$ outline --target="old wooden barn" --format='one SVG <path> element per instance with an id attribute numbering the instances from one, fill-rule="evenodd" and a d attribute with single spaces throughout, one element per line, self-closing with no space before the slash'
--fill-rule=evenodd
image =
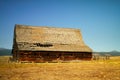
<path id="1" fill-rule="evenodd" d="M 63 28 L 57 28 L 41 26 L 35 26 L 19 25 L 15 25 L 14 34 L 13 47 L 12 51 L 13 59 L 16 61 L 27 61 L 40 62 L 51 61 L 49 62 L 56 60 L 61 60 L 65 61 L 74 60 L 91 60 L 92 56 L 92 52 L 91 48 L 88 47 L 83 41 L 82 36 L 79 29 Z"/>

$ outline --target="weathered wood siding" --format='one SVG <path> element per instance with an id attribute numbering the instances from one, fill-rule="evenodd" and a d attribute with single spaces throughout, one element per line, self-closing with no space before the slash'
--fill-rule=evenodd
<path id="1" fill-rule="evenodd" d="M 52 62 L 54 60 L 61 60 L 65 61 L 74 60 L 91 60 L 92 56 L 92 53 L 88 52 L 65 52 L 51 51 L 20 51 L 16 54 L 18 55 L 14 57 L 16 57 L 16 60 L 21 61 L 26 61 L 41 62 L 47 62 L 45 61 L 49 62 Z"/>

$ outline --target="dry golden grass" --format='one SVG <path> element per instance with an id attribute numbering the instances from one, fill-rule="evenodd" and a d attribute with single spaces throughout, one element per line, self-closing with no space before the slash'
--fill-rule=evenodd
<path id="1" fill-rule="evenodd" d="M 7 61 L 8 57 L 0 57 L 0 80 L 120 80 L 120 56 L 118 57 L 113 57 L 109 60 L 89 61 L 81 61 L 78 63 L 79 62 L 62 63 L 21 63 L 7 63 Z"/>

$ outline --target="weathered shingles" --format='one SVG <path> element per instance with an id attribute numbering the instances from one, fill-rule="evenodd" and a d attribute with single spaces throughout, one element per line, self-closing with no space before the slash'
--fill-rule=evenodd
<path id="1" fill-rule="evenodd" d="M 37 27 L 31 26 L 19 25 L 16 25 L 15 31 L 15 35 L 16 35 L 15 39 L 17 43 L 21 42 L 25 42 L 29 43 L 21 46 L 19 44 L 18 47 L 20 50 L 41 50 L 56 51 L 82 51 L 91 52 L 92 50 L 87 46 L 85 44 L 82 39 L 82 36 L 79 30 L 77 29 L 61 28 L 44 27 L 42 26 Z M 33 43 L 40 43 L 44 44 L 45 43 L 50 43 L 54 45 L 50 47 L 43 47 L 31 45 L 31 44 L 35 44 Z M 62 45 L 62 44 L 66 44 L 67 45 Z"/>

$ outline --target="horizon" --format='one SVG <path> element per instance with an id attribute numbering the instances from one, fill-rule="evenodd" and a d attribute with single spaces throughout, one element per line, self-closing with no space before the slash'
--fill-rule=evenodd
<path id="1" fill-rule="evenodd" d="M 120 52 L 120 51 L 114 50 L 110 51 L 92 51 L 95 52 Z M 13 49 L 3 48 L 0 47 L 0 50 L 6 50 L 4 49 L 11 50 Z"/>
<path id="2" fill-rule="evenodd" d="M 63 28 L 67 28 L 80 29 L 83 39 L 84 43 L 88 46 L 94 51 L 100 52 L 101 51 L 109 52 L 115 50 L 120 52 L 120 30 L 120 1 L 118 0 L 27 0 L 23 1 L 19 0 L 1 0 L 0 3 L 0 9 L 1 9 L 0 13 L 1 18 L 0 19 L 0 37 L 1 35 L 0 42 L 0 48 L 3 48 L 12 49 L 13 41 L 14 28 L 15 24 L 20 24 L 36 26 L 47 26 Z"/>

